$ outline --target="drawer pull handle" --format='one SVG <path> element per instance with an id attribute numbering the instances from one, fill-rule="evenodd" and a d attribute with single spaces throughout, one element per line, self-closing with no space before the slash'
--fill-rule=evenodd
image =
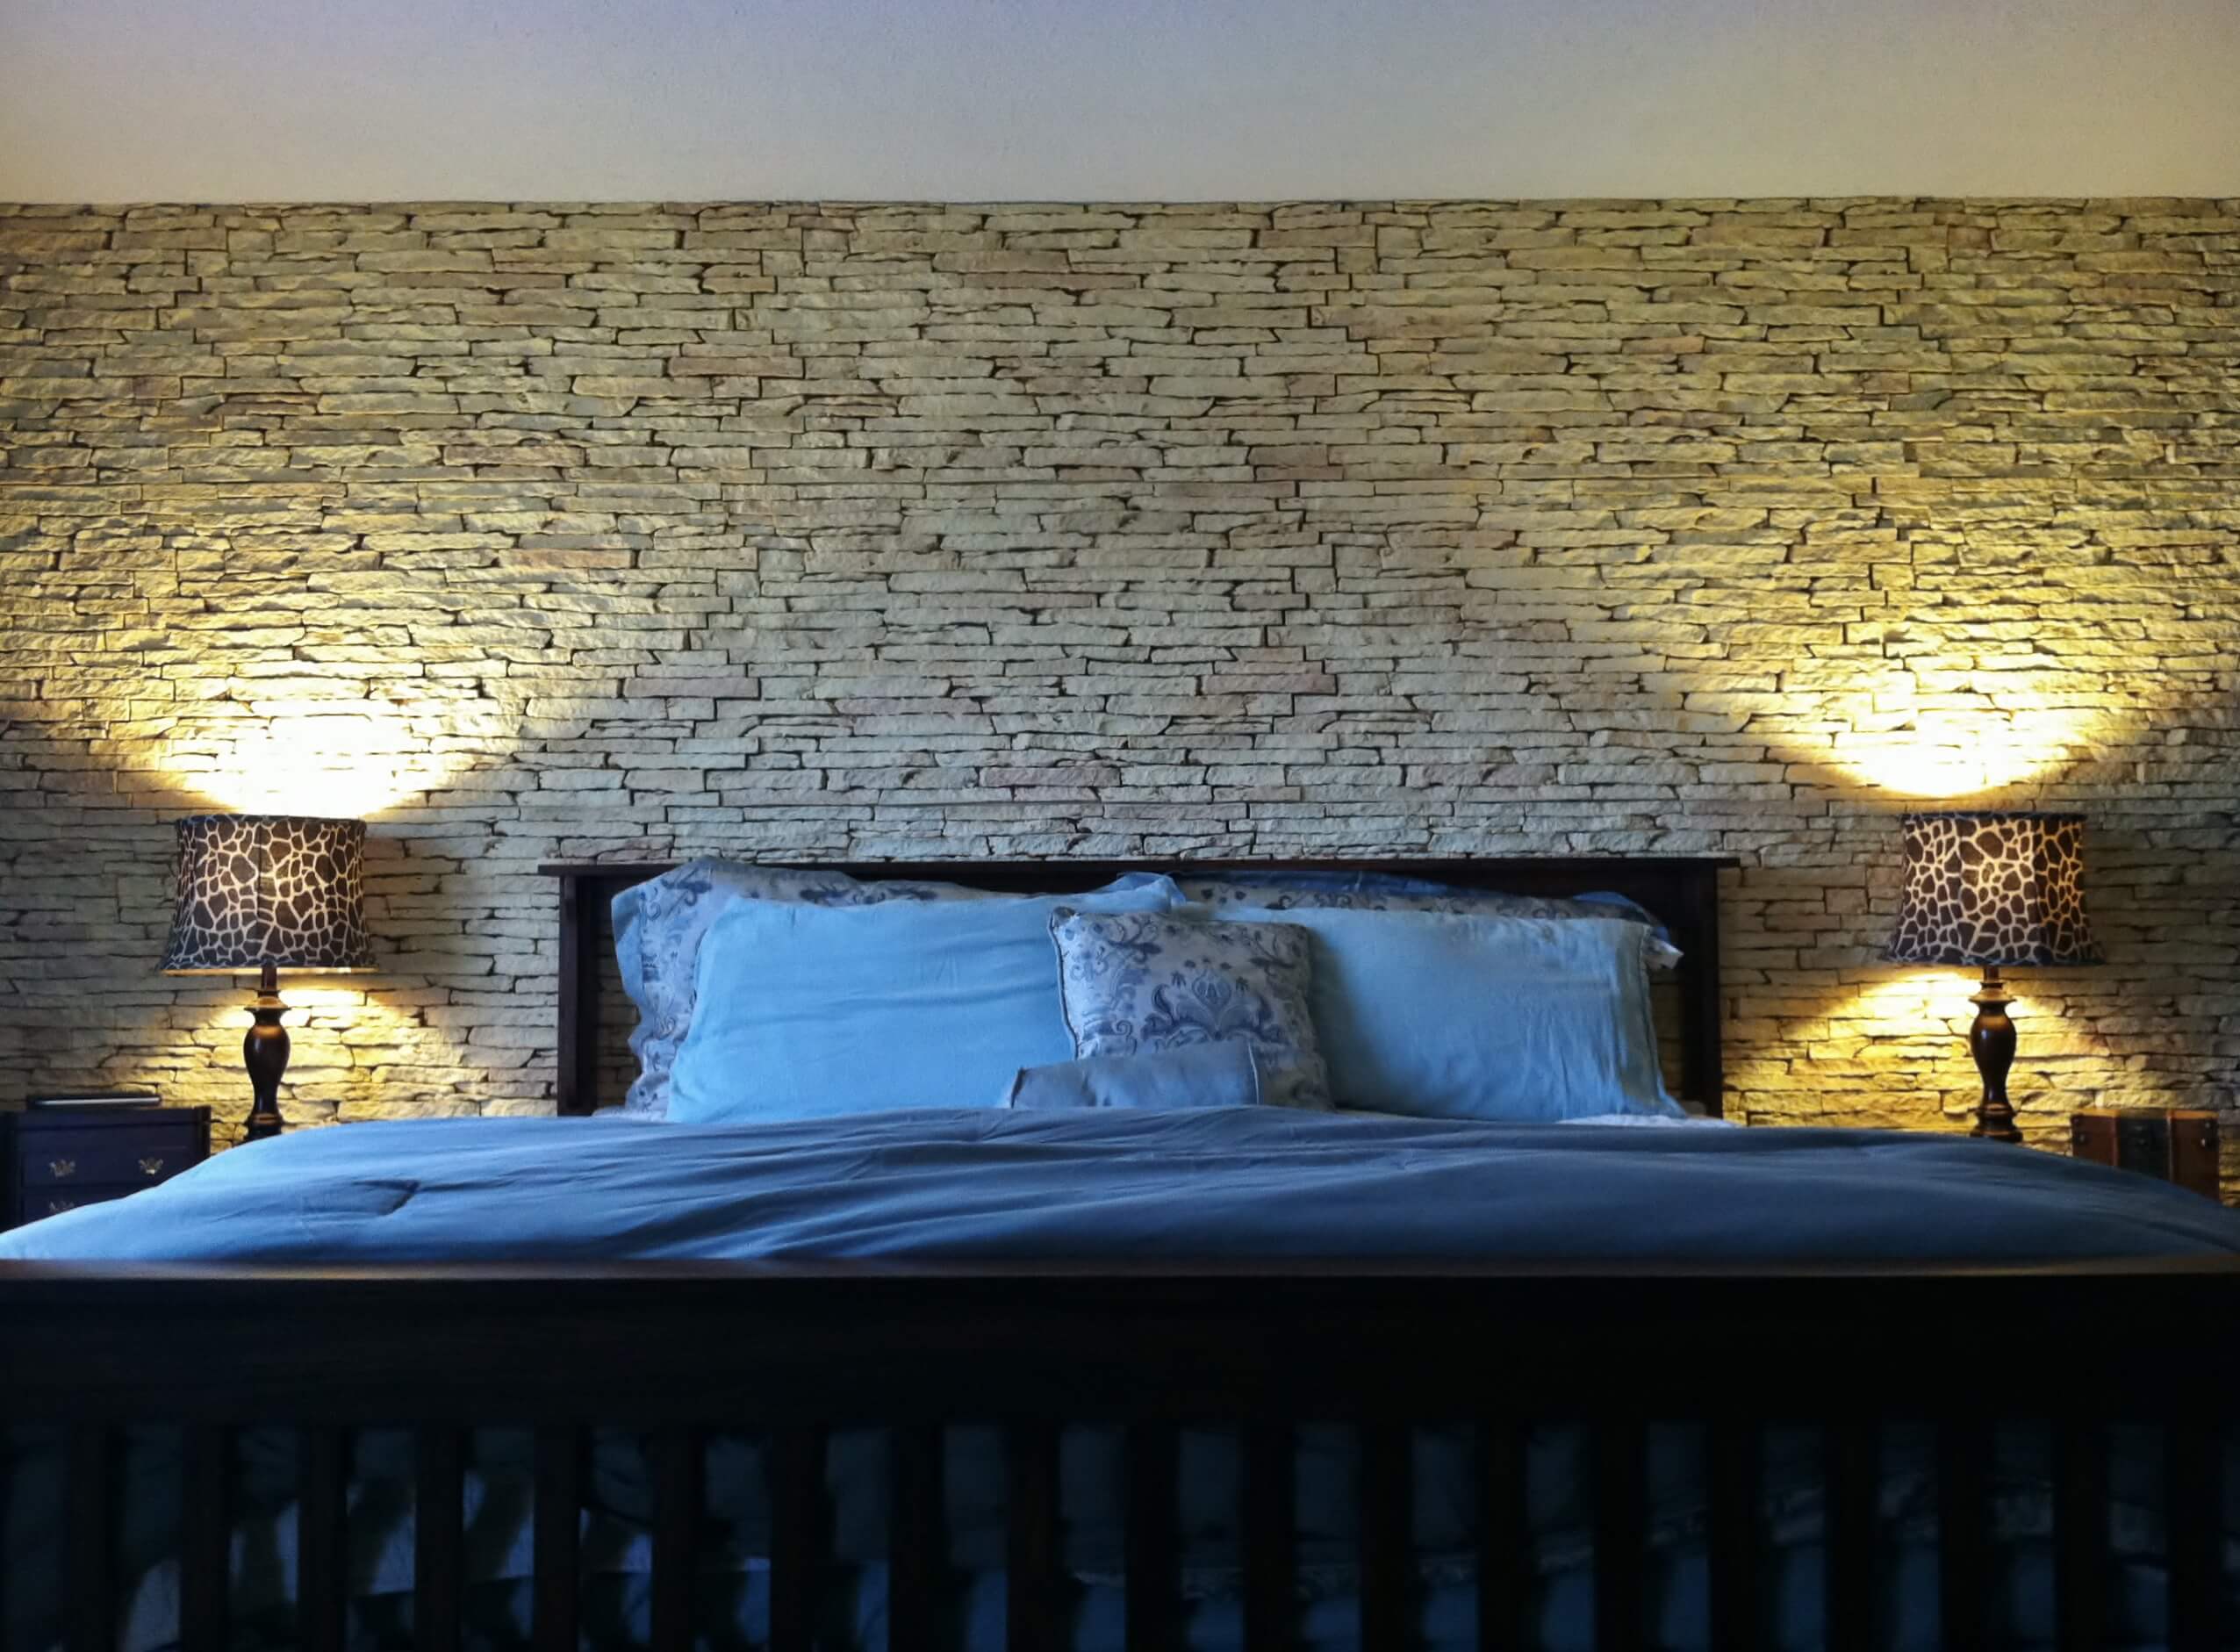
<path id="1" fill-rule="evenodd" d="M 74 1159 L 59 1158 L 51 1160 L 48 1167 L 49 1174 L 58 1180 L 67 1179 L 75 1174 L 77 1167 Z"/>
<path id="2" fill-rule="evenodd" d="M 49 1198 L 46 1203 L 45 1214 L 51 1216 L 63 1213 L 79 1207 L 83 1202 L 74 1196 L 61 1196 Z"/>
<path id="3" fill-rule="evenodd" d="M 166 1161 L 161 1157 L 144 1157 L 138 1160 L 139 1167 L 143 1174 L 151 1178 L 158 1176 L 162 1173 Z"/>

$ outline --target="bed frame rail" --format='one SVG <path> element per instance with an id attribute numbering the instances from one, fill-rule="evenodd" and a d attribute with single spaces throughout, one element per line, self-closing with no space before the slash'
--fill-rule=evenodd
<path id="1" fill-rule="evenodd" d="M 1870 1647 L 1883 1553 L 1875 1464 L 1886 1424 L 1935 1424 L 1942 1644 L 1956 1652 L 1986 1646 L 1990 1445 L 1999 1426 L 2049 1427 L 2055 1440 L 2058 1646 L 2075 1652 L 2106 1643 L 2110 1425 L 2141 1420 L 2162 1431 L 2171 1652 L 2222 1646 L 2222 1425 L 2159 1404 L 2172 1370 L 2210 1396 L 2239 1379 L 2240 1268 L 2222 1262 L 2021 1272 L 1646 1272 L 1272 1268 L 1162 1271 L 829 1266 L 348 1272 L 169 1269 L 134 1274 L 22 1266 L 0 1270 L 0 1385 L 11 1424 L 65 1430 L 68 1646 L 93 1652 L 116 1641 L 118 1431 L 128 1423 L 181 1429 L 182 1646 L 197 1652 L 230 1643 L 226 1555 L 237 1430 L 278 1424 L 301 1429 L 300 1639 L 317 1652 L 343 1644 L 349 1431 L 373 1426 L 412 1428 L 416 1464 L 415 1646 L 436 1652 L 461 1644 L 466 1430 L 479 1424 L 534 1431 L 534 1645 L 577 1648 L 585 1432 L 594 1424 L 642 1430 L 653 1472 L 651 1645 L 666 1652 L 693 1645 L 707 1541 L 700 1447 L 712 1430 L 764 1434 L 772 1520 L 771 1648 L 805 1652 L 817 1642 L 829 1431 L 876 1424 L 890 1441 L 894 1642 L 898 1651 L 930 1647 L 944 1548 L 940 1425 L 987 1420 L 1007 1431 L 1008 1646 L 1038 1652 L 1065 1645 L 1058 1440 L 1068 1421 L 1124 1426 L 1126 1645 L 1141 1652 L 1178 1645 L 1177 1428 L 1199 1422 L 1241 1430 L 1246 1646 L 1283 1652 L 1297 1634 L 1292 1432 L 1304 1421 L 1341 1421 L 1359 1431 L 1360 1645 L 1377 1650 L 1411 1643 L 1411 1427 L 1468 1422 L 1476 1442 L 1479 1646 L 1517 1650 L 1534 1646 L 1523 1469 L 1527 1430 L 1547 1421 L 1590 1426 L 1595 1646 L 1629 1652 L 1648 1641 L 1644 1431 L 1669 1421 L 1707 1429 L 1712 1643 L 1729 1652 L 1762 1646 L 1760 1442 L 1770 1421 L 1820 1426 L 1831 1554 L 1825 1590 L 1828 1647 Z M 2059 1372 L 2058 1414 L 2005 1421 L 1998 1377 Z M 2124 1329 L 2080 1340 L 2078 1325 Z"/>

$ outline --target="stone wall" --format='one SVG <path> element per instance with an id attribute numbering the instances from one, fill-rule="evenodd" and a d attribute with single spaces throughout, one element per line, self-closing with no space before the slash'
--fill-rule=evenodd
<path id="1" fill-rule="evenodd" d="M 264 806 L 370 815 L 379 974 L 296 985 L 296 1117 L 549 1107 L 552 917 L 540 858 L 724 850 L 766 857 L 1730 851 L 1731 1108 L 1756 1120 L 1958 1124 L 1972 1098 L 1964 975 L 1878 965 L 1895 886 L 1898 809 L 1926 798 L 2082 808 L 2092 816 L 2091 895 L 2111 965 L 2025 976 L 2017 1101 L 2041 1140 L 2090 1099 L 2235 1105 L 2240 960 L 2240 202 L 1965 203 L 1878 199 L 1431 205 L 857 207 L 715 205 L 0 209 L 0 1090 L 143 1080 L 239 1119 L 239 987 L 160 977 L 169 819 L 187 809 Z"/>

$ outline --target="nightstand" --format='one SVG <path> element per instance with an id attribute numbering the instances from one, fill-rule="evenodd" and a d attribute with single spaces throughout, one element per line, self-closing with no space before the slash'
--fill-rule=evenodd
<path id="1" fill-rule="evenodd" d="M 2086 1109 L 2071 1115 L 2071 1154 L 2075 1157 L 2137 1172 L 2174 1182 L 2214 1200 L 2220 1198 L 2220 1158 L 2217 1114 L 2200 1110 L 2133 1107 Z"/>
<path id="2" fill-rule="evenodd" d="M 167 1180 L 208 1157 L 210 1110 L 205 1107 L 72 1108 L 57 1106 L 0 1115 L 0 1227 L 10 1227 L 88 1204 L 114 1200 Z"/>

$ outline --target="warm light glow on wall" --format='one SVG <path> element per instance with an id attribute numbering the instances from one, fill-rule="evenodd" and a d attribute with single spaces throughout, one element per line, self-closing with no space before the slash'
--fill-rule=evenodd
<path id="1" fill-rule="evenodd" d="M 1848 1035 L 1877 1040 L 1933 1039 L 1941 1051 L 1949 1044 L 1955 1059 L 1965 1065 L 1965 1031 L 1975 1013 L 1970 997 L 1979 983 L 1977 973 L 1960 968 L 1906 966 L 1853 987 L 1835 1015 Z M 2013 1001 L 2018 1011 L 2025 1009 L 2025 1001 L 2018 994 Z M 1971 1064 L 1966 1069 L 1972 1081 L 1974 1070 Z"/>
<path id="2" fill-rule="evenodd" d="M 2058 713 L 2007 717 L 1982 712 L 1924 715 L 1901 732 L 1858 735 L 1838 741 L 1836 754 L 1839 764 L 1858 779 L 1878 789 L 1908 798 L 1953 800 L 1993 794 L 2032 779 L 2071 759 L 2083 743 L 2071 738 L 2072 721 Z"/>
<path id="3" fill-rule="evenodd" d="M 1849 777 L 1877 790 L 1906 799 L 1954 800 L 1981 798 L 2050 776 L 2091 757 L 2107 739 L 2105 714 L 2096 708 L 2058 703 L 2035 691 L 1992 686 L 1925 690 L 1908 674 L 1837 698 L 1831 707 L 1834 763 Z"/>
<path id="4" fill-rule="evenodd" d="M 175 728 L 160 743 L 154 758 L 169 778 L 221 810 L 368 818 L 405 804 L 444 785 L 503 745 L 503 719 L 494 702 L 337 699 L 248 706 L 226 701 Z"/>

